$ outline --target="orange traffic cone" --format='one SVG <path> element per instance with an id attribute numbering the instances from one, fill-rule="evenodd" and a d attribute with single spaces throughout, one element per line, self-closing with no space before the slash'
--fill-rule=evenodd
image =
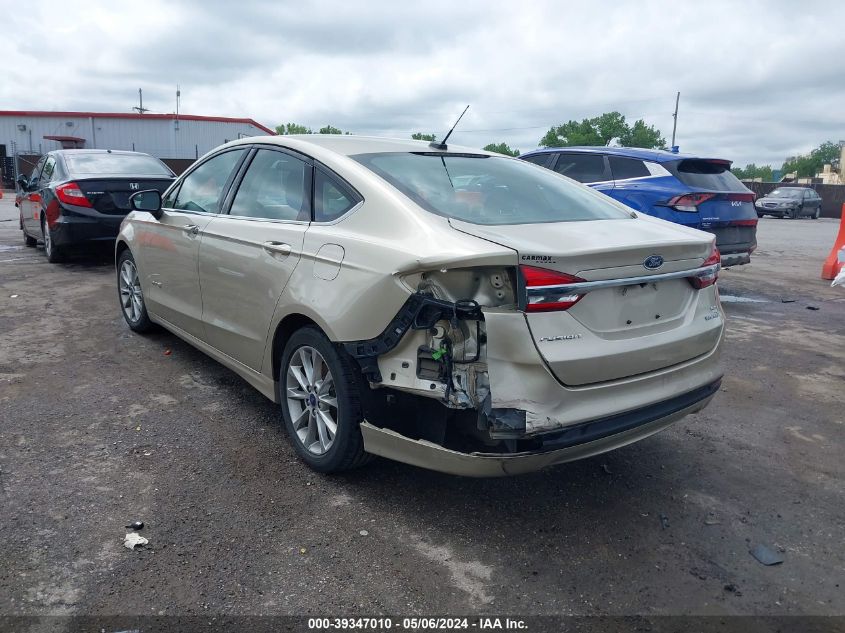
<path id="1" fill-rule="evenodd" d="M 821 278 L 827 280 L 833 280 L 843 266 L 842 262 L 838 261 L 838 256 L 839 252 L 845 245 L 845 204 L 842 205 L 842 215 L 838 234 L 833 247 L 828 257 L 825 261 L 822 269 Z"/>

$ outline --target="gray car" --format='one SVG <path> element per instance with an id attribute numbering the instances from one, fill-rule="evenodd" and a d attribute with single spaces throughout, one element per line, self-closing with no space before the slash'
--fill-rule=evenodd
<path id="1" fill-rule="evenodd" d="M 817 220 L 820 216 L 822 200 L 815 190 L 805 187 L 779 187 L 754 203 L 758 217 L 769 215 L 782 218 L 797 219 L 801 217 L 810 217 Z"/>

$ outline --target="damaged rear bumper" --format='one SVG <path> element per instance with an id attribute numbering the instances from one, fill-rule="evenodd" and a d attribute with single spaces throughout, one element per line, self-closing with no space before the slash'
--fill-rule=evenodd
<path id="1" fill-rule="evenodd" d="M 721 378 L 705 386 L 667 400 L 643 408 L 609 417 L 571 426 L 560 431 L 542 435 L 544 447 L 536 451 L 510 454 L 463 453 L 423 440 L 414 440 L 391 430 L 377 427 L 365 421 L 361 425 L 365 451 L 412 465 L 450 474 L 477 477 L 493 477 L 528 473 L 553 465 L 585 458 L 622 447 L 658 432 L 681 418 L 704 408 L 720 387 Z"/>

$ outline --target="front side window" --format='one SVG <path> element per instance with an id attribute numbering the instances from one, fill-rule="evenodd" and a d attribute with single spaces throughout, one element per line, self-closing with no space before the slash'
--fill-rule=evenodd
<path id="1" fill-rule="evenodd" d="M 315 222 L 330 222 L 342 216 L 360 201 L 360 197 L 323 170 L 318 168 L 315 173 L 314 203 L 315 209 Z"/>
<path id="2" fill-rule="evenodd" d="M 484 155 L 427 153 L 377 153 L 357 155 L 353 158 L 388 182 L 425 209 L 438 215 L 483 225 L 502 225 L 626 218 L 631 217 L 603 194 L 561 178 L 550 171 L 537 169 L 523 161 Z"/>
<path id="3" fill-rule="evenodd" d="M 288 154 L 271 150 L 259 149 L 253 158 L 242 180 L 229 212 L 233 216 L 293 221 L 310 221 L 310 166 L 305 161 Z"/>
<path id="4" fill-rule="evenodd" d="M 203 163 L 185 177 L 180 187 L 172 208 L 197 212 L 220 213 L 224 189 L 234 168 L 239 162 L 245 151 L 241 149 L 226 152 L 214 156 Z"/>
<path id="5" fill-rule="evenodd" d="M 583 183 L 592 183 L 607 180 L 604 161 L 604 156 L 596 154 L 567 154 L 561 153 L 559 157 L 554 169 L 556 172 Z"/>
<path id="6" fill-rule="evenodd" d="M 43 156 L 39 161 L 34 168 L 31 173 L 29 182 L 30 184 L 30 188 L 35 185 L 38 181 L 43 167 L 47 159 L 47 156 Z"/>

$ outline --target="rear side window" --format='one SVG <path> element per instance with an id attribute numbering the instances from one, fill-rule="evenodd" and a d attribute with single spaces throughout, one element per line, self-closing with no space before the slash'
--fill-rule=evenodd
<path id="1" fill-rule="evenodd" d="M 548 166 L 550 155 L 549 153 L 543 153 L 539 154 L 534 154 L 523 158 L 525 161 L 545 167 Z"/>
<path id="2" fill-rule="evenodd" d="M 310 166 L 303 160 L 282 152 L 260 149 L 253 158 L 242 180 L 228 214 L 234 216 L 293 221 L 308 221 L 310 217 L 309 195 L 310 191 Z"/>
<path id="3" fill-rule="evenodd" d="M 609 163 L 614 180 L 622 180 L 650 176 L 651 174 L 649 170 L 642 160 L 615 156 L 609 156 Z"/>
<path id="4" fill-rule="evenodd" d="M 589 188 L 560 178 L 549 170 L 537 169 L 524 161 L 484 155 L 427 153 L 379 153 L 358 155 L 352 157 L 388 182 L 421 207 L 435 214 L 480 225 L 501 225 L 630 218 L 628 214 L 609 198 Z"/>
<path id="5" fill-rule="evenodd" d="M 54 157 L 50 156 L 45 163 L 40 177 L 40 184 L 43 186 L 48 182 L 52 180 L 53 175 L 56 165 L 56 161 Z"/>
<path id="6" fill-rule="evenodd" d="M 670 165 L 679 180 L 690 187 L 712 191 L 739 192 L 749 191 L 730 170 L 730 164 L 725 161 L 717 161 L 697 159 L 686 159 Z"/>
<path id="7" fill-rule="evenodd" d="M 607 180 L 608 178 L 605 167 L 604 156 L 597 154 L 567 154 L 563 153 L 558 155 L 558 159 L 554 169 L 556 172 L 583 183 L 592 183 Z"/>
<path id="8" fill-rule="evenodd" d="M 315 211 L 315 222 L 331 222 L 346 213 L 360 201 L 360 197 L 339 181 L 321 169 L 317 169 L 315 173 L 314 201 Z"/>
<path id="9" fill-rule="evenodd" d="M 73 174 L 83 175 L 96 174 L 106 174 L 164 176 L 172 177 L 174 175 L 166 165 L 152 156 L 141 154 L 97 153 L 64 154 L 68 170 Z"/>
<path id="10" fill-rule="evenodd" d="M 245 150 L 241 149 L 222 153 L 214 156 L 200 165 L 188 174 L 183 180 L 173 207 L 177 209 L 198 212 L 219 213 L 222 200 L 222 194 L 233 169 L 239 162 Z"/>

